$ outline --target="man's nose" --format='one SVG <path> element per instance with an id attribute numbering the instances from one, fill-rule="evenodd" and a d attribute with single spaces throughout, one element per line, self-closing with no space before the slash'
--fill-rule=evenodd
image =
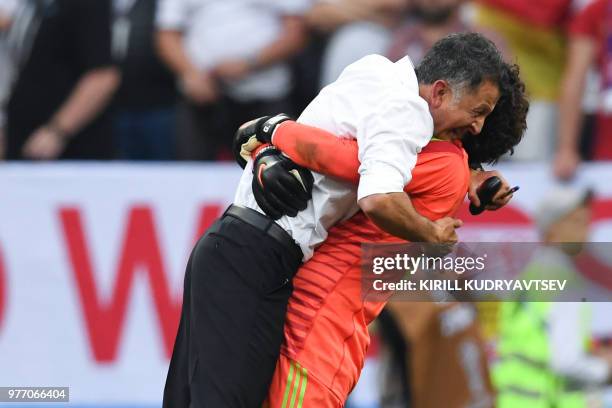
<path id="1" fill-rule="evenodd" d="M 471 134 L 475 135 L 479 134 L 482 130 L 484 123 L 485 119 L 484 118 L 480 118 L 471 123 L 470 129 L 469 129 Z"/>

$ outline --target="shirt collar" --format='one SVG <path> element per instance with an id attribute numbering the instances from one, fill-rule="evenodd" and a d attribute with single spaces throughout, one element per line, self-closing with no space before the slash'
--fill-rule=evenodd
<path id="1" fill-rule="evenodd" d="M 402 83 L 407 85 L 414 91 L 418 92 L 418 81 L 417 79 L 414 65 L 409 57 L 405 56 L 396 62 L 394 64 L 397 69 L 398 74 L 398 78 Z"/>

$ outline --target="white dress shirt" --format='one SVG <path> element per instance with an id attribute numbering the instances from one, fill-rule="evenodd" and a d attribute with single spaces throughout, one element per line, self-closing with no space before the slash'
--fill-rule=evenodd
<path id="1" fill-rule="evenodd" d="M 427 102 L 419 96 L 418 82 L 411 62 L 407 57 L 395 63 L 379 55 L 370 55 L 348 66 L 338 80 L 324 88 L 299 117 L 298 122 L 324 129 L 343 138 L 356 139 L 359 147 L 360 173 L 361 177 L 358 187 L 315 173 L 312 199 L 307 208 L 295 217 L 283 217 L 276 222 L 287 231 L 301 247 L 305 261 L 311 257 L 315 248 L 327 238 L 327 230 L 336 223 L 352 216 L 359 210 L 357 200 L 370 195 L 380 193 L 402 192 L 405 186 L 411 179 L 411 172 L 416 162 L 417 154 L 431 139 L 433 132 L 433 122 Z M 257 205 L 251 189 L 253 163 L 249 162 L 245 169 L 236 194 L 235 203 L 262 212 Z"/>
<path id="2" fill-rule="evenodd" d="M 253 58 L 264 48 L 279 38 L 282 28 L 282 15 L 302 15 L 309 5 L 308 0 L 160 0 L 156 20 L 156 24 L 159 29 L 183 31 L 184 35 L 183 41 L 186 52 L 194 65 L 202 69 L 210 69 L 225 60 Z M 241 100 L 264 99 L 273 99 L 285 96 L 290 88 L 290 72 L 287 64 L 279 63 L 253 73 L 239 81 L 229 84 L 228 93 L 235 98 Z"/>

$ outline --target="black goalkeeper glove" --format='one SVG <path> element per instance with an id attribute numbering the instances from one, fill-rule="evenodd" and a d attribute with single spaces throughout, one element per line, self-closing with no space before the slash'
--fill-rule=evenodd
<path id="1" fill-rule="evenodd" d="M 244 169 L 251 153 L 262 144 L 271 144 L 272 135 L 277 126 L 281 123 L 288 120 L 292 120 L 287 114 L 279 114 L 274 116 L 265 116 L 254 120 L 240 127 L 235 135 L 232 149 L 236 162 Z"/>
<path id="2" fill-rule="evenodd" d="M 276 220 L 285 215 L 295 217 L 298 212 L 305 209 L 311 197 L 314 180 L 311 171 L 296 164 L 274 147 L 270 146 L 263 149 L 254 159 L 252 188 L 255 198 L 260 208 L 271 218 Z"/>

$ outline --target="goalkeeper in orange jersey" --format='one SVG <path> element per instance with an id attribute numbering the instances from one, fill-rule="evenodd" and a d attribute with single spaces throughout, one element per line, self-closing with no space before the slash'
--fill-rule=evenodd
<path id="1" fill-rule="evenodd" d="M 325 242 L 316 249 L 313 257 L 299 269 L 293 280 L 294 290 L 288 304 L 283 345 L 271 385 L 266 406 L 272 408 L 325 407 L 341 407 L 358 379 L 369 342 L 367 326 L 380 313 L 386 302 L 365 300 L 361 294 L 361 243 L 403 242 L 379 229 L 360 211 L 349 219 L 331 228 Z M 461 142 L 442 136 L 431 141 L 418 156 L 412 179 L 405 189 L 410 196 L 415 209 L 422 215 L 433 220 L 453 215 L 463 201 L 470 186 L 471 174 L 468 164 L 468 156 Z M 275 145 L 298 163 L 317 172 L 336 177 L 342 180 L 355 182 L 359 179 L 356 141 L 340 139 L 322 130 L 288 121 L 279 126 L 275 133 Z M 266 208 L 273 201 L 276 206 L 272 211 L 283 211 L 282 198 L 281 194 L 273 196 L 271 201 L 259 204 Z M 270 197 L 265 180 L 257 196 L 263 201 Z M 503 206 L 511 197 L 500 198 L 499 193 L 496 206 Z M 498 173 L 483 171 L 479 180 Z M 255 155 L 262 154 L 263 146 Z M 266 181 L 272 183 L 273 179 L 269 176 Z"/>

